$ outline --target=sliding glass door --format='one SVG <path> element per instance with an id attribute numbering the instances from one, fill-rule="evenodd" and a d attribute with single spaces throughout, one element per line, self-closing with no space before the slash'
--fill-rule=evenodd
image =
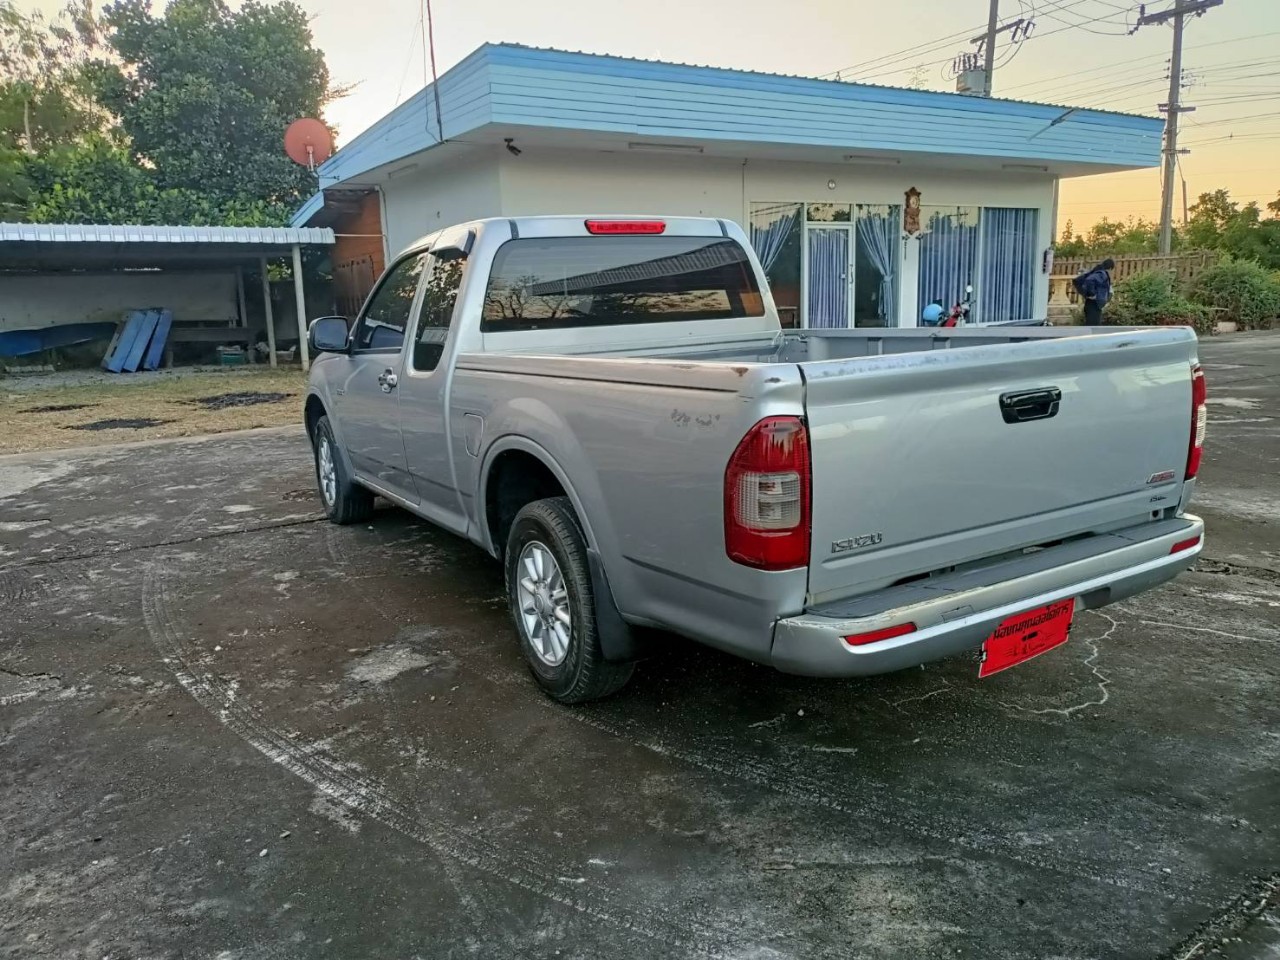
<path id="1" fill-rule="evenodd" d="M 900 205 L 811 202 L 751 202 L 749 216 L 751 242 L 765 270 L 783 325 L 844 329 L 856 326 L 891 327 L 899 326 L 900 276 L 902 253 Z"/>
<path id="2" fill-rule="evenodd" d="M 926 305 L 936 302 L 948 309 L 967 297 L 966 287 L 976 285 L 979 247 L 979 209 L 975 207 L 921 207 L 921 232 L 919 244 L 918 304 L 922 312 Z"/>
<path id="3" fill-rule="evenodd" d="M 848 224 L 817 225 L 812 223 L 807 226 L 806 313 L 806 326 L 817 328 L 846 328 L 850 326 L 851 312 L 850 258 L 852 243 L 852 226 Z"/>

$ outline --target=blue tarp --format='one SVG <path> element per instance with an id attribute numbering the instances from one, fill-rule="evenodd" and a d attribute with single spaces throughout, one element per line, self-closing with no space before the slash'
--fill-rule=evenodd
<path id="1" fill-rule="evenodd" d="M 81 323 L 13 331 L 0 331 L 0 357 L 14 357 L 37 353 L 43 350 L 100 339 L 111 339 L 117 323 L 113 322 Z"/>

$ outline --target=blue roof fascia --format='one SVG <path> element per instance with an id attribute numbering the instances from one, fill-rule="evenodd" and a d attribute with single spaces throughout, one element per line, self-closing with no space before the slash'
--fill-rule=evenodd
<path id="1" fill-rule="evenodd" d="M 290 227 L 301 227 L 306 226 L 308 221 L 324 207 L 324 196 L 323 191 L 318 191 L 305 202 L 292 217 L 290 221 Z"/>
<path id="2" fill-rule="evenodd" d="M 439 144 L 434 84 L 428 84 L 341 148 L 317 170 L 321 187 L 332 186 L 371 170 Z M 441 108 L 445 140 L 459 136 L 488 122 L 488 87 L 486 70 L 492 46 L 485 44 L 439 77 Z"/>

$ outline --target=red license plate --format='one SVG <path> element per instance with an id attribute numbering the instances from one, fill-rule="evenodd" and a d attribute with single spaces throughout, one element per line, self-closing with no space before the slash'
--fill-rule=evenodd
<path id="1" fill-rule="evenodd" d="M 1011 616 L 1002 622 L 984 643 L 979 678 L 985 678 L 1040 655 L 1066 642 L 1074 611 L 1074 597 Z"/>

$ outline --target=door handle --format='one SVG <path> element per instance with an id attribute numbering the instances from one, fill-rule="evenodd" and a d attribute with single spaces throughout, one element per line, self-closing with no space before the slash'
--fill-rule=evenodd
<path id="1" fill-rule="evenodd" d="M 383 393 L 389 393 L 398 385 L 398 376 L 389 368 L 377 377 Z"/>
<path id="2" fill-rule="evenodd" d="M 1046 387 L 1031 390 L 1012 392 L 1000 395 L 999 404 L 1004 421 L 1009 424 L 1052 418 L 1059 412 L 1062 391 L 1056 387 Z"/>

